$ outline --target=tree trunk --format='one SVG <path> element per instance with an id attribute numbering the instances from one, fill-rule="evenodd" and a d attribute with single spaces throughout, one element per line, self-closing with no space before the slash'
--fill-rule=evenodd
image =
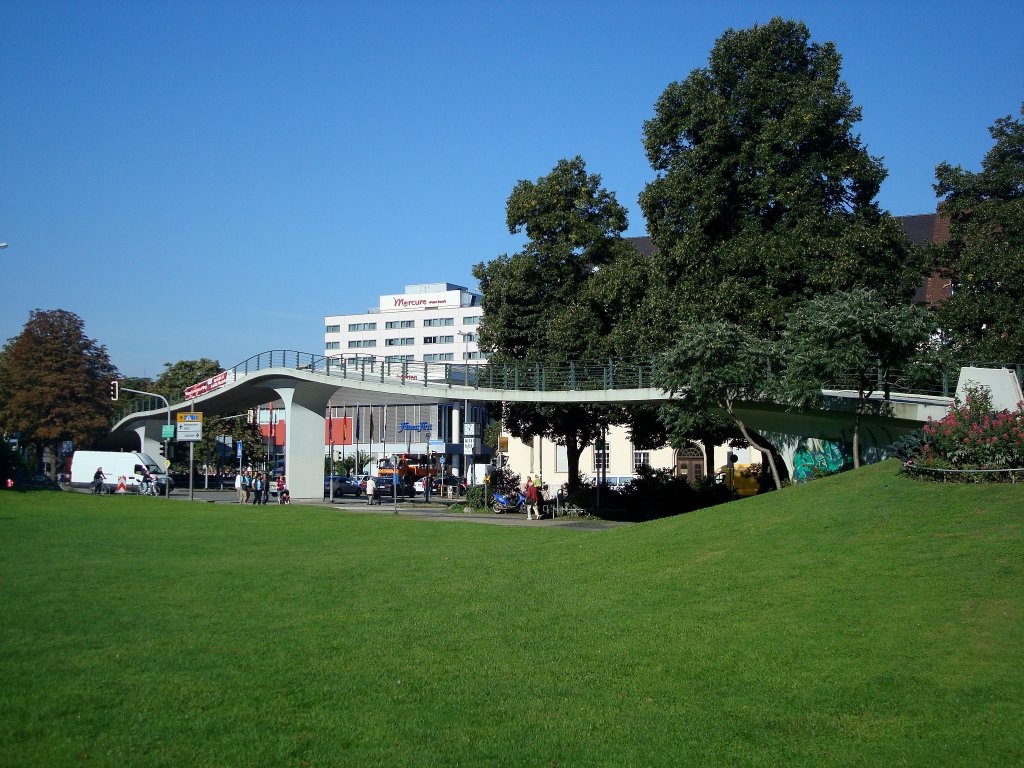
<path id="1" fill-rule="evenodd" d="M 568 484 L 570 489 L 575 489 L 579 487 L 580 483 L 579 462 L 583 447 L 581 447 L 573 435 L 566 435 L 565 443 L 567 451 Z"/>
<path id="2" fill-rule="evenodd" d="M 767 457 L 776 491 L 781 489 L 781 482 L 774 458 L 774 452 L 768 447 L 761 445 L 752 438 L 745 425 L 734 413 L 730 403 L 726 403 L 726 409 L 730 416 L 738 426 L 744 438 L 748 443 Z"/>

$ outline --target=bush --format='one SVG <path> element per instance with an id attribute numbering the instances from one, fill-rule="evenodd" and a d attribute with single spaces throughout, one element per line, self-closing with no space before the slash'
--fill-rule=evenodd
<path id="1" fill-rule="evenodd" d="M 619 488 L 601 487 L 600 504 L 598 511 L 596 485 L 588 483 L 570 493 L 568 503 L 586 510 L 589 514 L 597 515 L 603 519 L 637 522 L 672 516 L 729 501 L 732 496 L 726 487 L 702 480 L 695 484 L 689 483 L 686 478 L 673 475 L 670 470 L 659 470 L 643 467 L 638 470 L 637 476 L 632 484 Z"/>
<path id="2" fill-rule="evenodd" d="M 904 461 L 912 467 L 936 469 L 987 470 L 1024 468 L 1024 403 L 1019 403 L 1016 411 L 993 412 L 990 391 L 983 387 L 969 387 L 964 402 L 956 400 L 945 417 L 937 422 L 930 420 L 922 429 L 923 441 Z M 913 441 L 907 440 L 904 444 L 904 453 L 910 453 L 907 448 L 913 449 Z"/>

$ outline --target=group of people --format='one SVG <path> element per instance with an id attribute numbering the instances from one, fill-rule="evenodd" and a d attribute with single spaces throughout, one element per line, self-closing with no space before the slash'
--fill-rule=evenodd
<path id="1" fill-rule="evenodd" d="M 290 495 L 284 475 L 278 477 L 276 481 L 265 473 L 252 471 L 247 469 L 235 476 L 235 488 L 239 504 L 245 504 L 249 503 L 256 505 L 268 503 L 272 485 L 276 485 L 278 504 L 290 504 Z"/>
<path id="2" fill-rule="evenodd" d="M 158 489 L 155 479 L 147 467 L 140 475 L 137 468 L 135 478 L 139 493 L 146 495 L 155 495 Z M 92 492 L 96 494 L 103 494 L 105 487 L 105 482 L 107 478 L 102 467 L 98 467 L 93 477 Z M 127 494 L 129 489 L 127 476 L 121 475 L 117 477 L 117 482 L 114 492 L 116 494 Z M 58 483 L 62 488 L 66 479 L 62 472 L 58 477 Z"/>
<path id="3" fill-rule="evenodd" d="M 524 492 L 526 503 L 527 519 L 541 519 L 541 515 L 546 513 L 546 508 L 553 499 L 548 484 L 544 483 L 538 487 L 534 482 L 532 476 L 527 476 Z"/>

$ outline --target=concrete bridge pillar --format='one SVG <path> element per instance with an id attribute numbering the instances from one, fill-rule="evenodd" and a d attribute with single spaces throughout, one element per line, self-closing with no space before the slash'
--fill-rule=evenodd
<path id="1" fill-rule="evenodd" d="M 270 384 L 284 404 L 287 434 L 285 446 L 285 468 L 287 483 L 291 498 L 320 501 L 323 497 L 324 460 L 324 441 L 327 402 L 338 387 L 295 380 L 281 380 Z"/>
<path id="2" fill-rule="evenodd" d="M 158 421 L 156 420 L 147 420 L 140 425 L 135 427 L 133 431 L 137 434 L 139 441 L 140 451 L 147 454 L 157 462 L 161 462 L 160 451 L 163 444 L 162 439 L 162 428 L 166 423 L 166 419 Z"/>

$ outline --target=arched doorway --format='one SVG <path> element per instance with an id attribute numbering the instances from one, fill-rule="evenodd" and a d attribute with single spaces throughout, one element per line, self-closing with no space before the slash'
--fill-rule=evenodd
<path id="1" fill-rule="evenodd" d="M 689 483 L 695 483 L 703 479 L 705 462 L 703 452 L 700 448 L 694 445 L 690 445 L 682 449 L 676 451 L 676 475 L 686 477 Z"/>

